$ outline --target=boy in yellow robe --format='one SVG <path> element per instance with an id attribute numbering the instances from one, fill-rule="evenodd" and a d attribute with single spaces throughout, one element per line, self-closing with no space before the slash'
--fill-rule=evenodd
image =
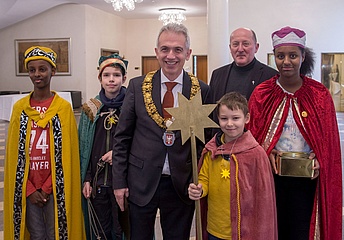
<path id="1" fill-rule="evenodd" d="M 52 49 L 39 46 L 33 46 L 26 50 L 24 60 L 25 67 L 34 86 L 34 90 L 27 96 L 21 99 L 14 105 L 9 125 L 6 152 L 4 186 L 4 239 L 85 239 L 83 220 L 80 197 L 81 193 L 79 156 L 77 127 L 74 115 L 70 104 L 55 92 L 50 90 L 51 77 L 56 74 L 56 54 Z"/>
<path id="2" fill-rule="evenodd" d="M 200 162 L 199 184 L 190 183 L 188 191 L 191 200 L 201 200 L 203 240 L 230 240 L 234 239 L 249 240 L 277 240 L 277 221 L 275 199 L 275 192 L 269 159 L 263 148 L 259 145 L 250 132 L 245 129 L 245 125 L 249 122 L 250 116 L 246 98 L 237 92 L 226 93 L 218 102 L 216 110 L 221 130 L 205 145 Z"/>

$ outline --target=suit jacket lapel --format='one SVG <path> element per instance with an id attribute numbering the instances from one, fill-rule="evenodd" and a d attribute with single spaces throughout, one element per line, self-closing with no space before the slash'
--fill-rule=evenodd
<path id="1" fill-rule="evenodd" d="M 262 77 L 263 69 L 261 63 L 260 65 L 257 59 L 256 62 L 252 71 L 251 72 L 250 77 L 251 81 L 254 81 L 255 82 L 255 86 L 259 81 L 260 83 L 260 78 Z"/>
<path id="2" fill-rule="evenodd" d="M 190 99 L 190 95 L 191 83 L 190 78 L 187 73 L 188 72 L 183 71 L 183 83 L 182 94 L 188 99 Z"/>

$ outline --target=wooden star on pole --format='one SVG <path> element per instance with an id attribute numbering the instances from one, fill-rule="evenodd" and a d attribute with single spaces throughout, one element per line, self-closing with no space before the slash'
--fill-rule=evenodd
<path id="1" fill-rule="evenodd" d="M 178 99 L 179 107 L 173 108 L 166 108 L 165 110 L 171 114 L 175 119 L 172 124 L 168 128 L 168 130 L 181 130 L 182 144 L 183 144 L 189 139 L 192 134 L 192 131 L 194 131 L 195 136 L 204 143 L 204 128 L 218 128 L 219 126 L 213 121 L 208 117 L 217 105 L 213 104 L 202 105 L 201 93 L 199 90 L 198 93 L 190 100 L 180 93 L 178 93 Z"/>
<path id="2" fill-rule="evenodd" d="M 193 181 L 197 186 L 198 182 L 197 154 L 196 145 L 196 137 L 200 139 L 204 144 L 204 128 L 209 128 L 213 127 L 218 128 L 218 125 L 214 122 L 208 117 L 216 106 L 215 104 L 202 105 L 201 91 L 197 91 L 199 92 L 190 100 L 186 98 L 180 93 L 178 93 L 178 101 L 179 107 L 175 108 L 166 108 L 165 110 L 171 114 L 175 119 L 171 125 L 166 129 L 170 131 L 173 130 L 181 130 L 182 144 L 184 144 L 191 136 L 192 169 L 193 177 Z M 202 229 L 200 209 L 200 200 L 195 201 L 196 215 L 196 223 L 197 239 L 202 239 Z"/>

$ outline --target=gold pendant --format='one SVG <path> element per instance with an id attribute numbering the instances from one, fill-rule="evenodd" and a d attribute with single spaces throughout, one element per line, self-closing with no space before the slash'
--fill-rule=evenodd
<path id="1" fill-rule="evenodd" d="M 109 125 L 112 126 L 112 124 L 116 124 L 117 122 L 117 121 L 112 115 L 109 119 L 108 117 L 108 121 L 107 119 Z"/>

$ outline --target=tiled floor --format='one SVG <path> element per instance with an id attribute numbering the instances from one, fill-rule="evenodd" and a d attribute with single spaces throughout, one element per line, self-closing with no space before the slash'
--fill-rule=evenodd
<path id="1" fill-rule="evenodd" d="M 3 192 L 4 168 L 5 146 L 5 140 L 7 136 L 7 130 L 8 122 L 1 120 L 0 121 L 0 240 L 3 240 L 3 220 L 4 222 L 3 215 Z M 337 113 L 337 118 L 341 141 L 342 158 L 344 161 L 344 112 L 340 112 L 342 113 Z M 158 240 L 162 239 L 161 232 L 161 230 L 159 226 L 159 216 L 157 216 L 156 233 L 156 240 Z M 195 230 L 193 226 L 190 239 L 195 239 Z M 344 170 L 344 162 L 342 166 Z M 344 240 L 344 236 L 343 234 L 343 238 Z"/>

